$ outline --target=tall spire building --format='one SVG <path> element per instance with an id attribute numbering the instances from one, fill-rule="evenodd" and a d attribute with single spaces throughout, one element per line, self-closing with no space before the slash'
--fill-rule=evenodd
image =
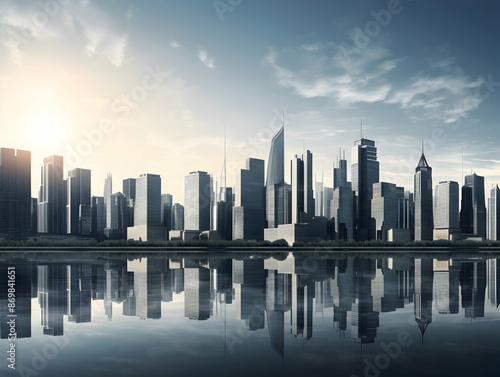
<path id="1" fill-rule="evenodd" d="M 351 152 L 351 169 L 352 189 L 355 195 L 355 238 L 360 241 L 370 239 L 371 231 L 371 201 L 373 197 L 373 184 L 379 183 L 379 163 L 377 159 L 377 149 L 374 141 L 362 138 L 355 142 Z"/>
<path id="2" fill-rule="evenodd" d="M 422 155 L 416 169 L 414 177 L 415 222 L 415 240 L 420 241 L 432 241 L 433 239 L 434 220 L 433 215 L 433 200 L 432 177 L 432 169 L 429 165 L 422 149 Z"/>
<path id="3" fill-rule="evenodd" d="M 282 127 L 273 138 L 271 142 L 271 147 L 268 162 L 268 166 L 266 180 L 266 220 L 268 228 L 276 228 L 280 225 L 290 223 L 291 221 L 291 186 L 285 183 L 284 176 L 284 127 Z"/>

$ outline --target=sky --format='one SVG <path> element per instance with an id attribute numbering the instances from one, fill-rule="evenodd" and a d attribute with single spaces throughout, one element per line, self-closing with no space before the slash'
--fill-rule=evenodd
<path id="1" fill-rule="evenodd" d="M 125 1 L 68 0 L 0 1 L 0 146 L 32 151 L 32 196 L 37 197 L 43 158 L 54 154 L 64 156 L 66 170 L 78 167 L 92 169 L 92 194 L 102 196 L 106 172 L 113 174 L 113 192 L 122 191 L 122 180 L 145 173 L 161 174 L 163 193 L 173 193 L 174 202 L 184 203 L 184 177 L 191 171 L 202 170 L 213 174 L 215 180 L 221 177 L 224 152 L 224 127 L 227 135 L 227 185 L 235 185 L 236 170 L 244 168 L 247 157 L 268 159 L 271 138 L 285 123 L 285 165 L 305 148 L 312 151 L 316 178 L 332 187 L 332 168 L 341 147 L 349 160 L 353 142 L 359 138 L 362 118 L 364 137 L 376 141 L 382 180 L 413 190 L 413 174 L 424 144 L 427 160 L 433 168 L 434 183 L 446 180 L 462 181 L 462 149 L 465 173 L 475 172 L 486 177 L 486 189 L 500 181 L 500 160 L 498 104 L 500 97 L 500 52 L 498 48 L 500 3 L 493 1 L 429 1 L 223 0 L 160 0 Z"/>

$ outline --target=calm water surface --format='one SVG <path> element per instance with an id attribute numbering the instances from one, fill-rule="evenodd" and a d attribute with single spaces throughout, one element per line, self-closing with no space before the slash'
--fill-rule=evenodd
<path id="1" fill-rule="evenodd" d="M 111 256 L 90 259 L 76 254 L 74 258 L 61 260 L 57 255 L 31 256 L 25 259 L 12 259 L 12 254 L 0 256 L 1 376 L 240 376 L 431 376 L 500 376 L 500 259 L 481 257 L 404 257 L 367 254 L 361 257 L 342 255 L 266 254 L 240 255 L 219 254 L 175 254 Z M 8 304 L 9 273 L 15 269 L 15 312 L 10 312 Z M 10 331 L 15 317 L 15 371 L 9 368 Z"/>

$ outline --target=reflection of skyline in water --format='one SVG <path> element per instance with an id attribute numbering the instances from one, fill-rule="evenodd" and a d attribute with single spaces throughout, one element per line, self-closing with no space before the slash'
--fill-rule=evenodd
<path id="1" fill-rule="evenodd" d="M 366 258 L 320 259 L 290 254 L 285 260 L 241 257 L 207 259 L 152 257 L 137 259 L 112 259 L 99 261 L 43 262 L 26 261 L 4 262 L 0 264 L 2 288 L 0 292 L 1 338 L 6 339 L 8 331 L 5 319 L 7 315 L 7 267 L 16 266 L 16 306 L 18 338 L 31 338 L 32 326 L 42 326 L 44 336 L 60 336 L 64 334 L 64 317 L 76 324 L 92 322 L 92 302 L 102 302 L 107 320 L 112 322 L 114 309 L 121 306 L 122 315 L 149 320 L 162 319 L 162 303 L 173 302 L 174 296 L 184 293 L 184 317 L 194 320 L 208 320 L 213 317 L 224 317 L 226 306 L 234 306 L 237 320 L 244 324 L 245 331 L 251 332 L 267 328 L 271 347 L 280 357 L 285 355 L 285 337 L 287 333 L 308 340 L 314 337 L 315 317 L 330 309 L 333 328 L 342 340 L 350 330 L 350 340 L 362 344 L 374 343 L 381 326 L 380 314 L 394 312 L 413 304 L 414 319 L 422 335 L 422 340 L 433 324 L 433 307 L 440 317 L 462 312 L 464 318 L 472 319 L 484 317 L 487 303 L 497 310 L 499 303 L 499 283 L 498 259 L 474 260 L 389 257 L 374 259 Z M 42 323 L 31 323 L 31 298 L 38 298 Z"/>

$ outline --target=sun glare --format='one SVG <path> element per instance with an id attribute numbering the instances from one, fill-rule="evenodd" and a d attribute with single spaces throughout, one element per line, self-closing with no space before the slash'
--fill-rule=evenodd
<path id="1" fill-rule="evenodd" d="M 46 111 L 42 111 L 44 112 L 37 113 L 32 116 L 29 122 L 29 127 L 32 135 L 37 143 L 45 146 L 58 144 L 62 138 L 63 129 L 61 121 L 57 115 L 53 113 Z"/>

